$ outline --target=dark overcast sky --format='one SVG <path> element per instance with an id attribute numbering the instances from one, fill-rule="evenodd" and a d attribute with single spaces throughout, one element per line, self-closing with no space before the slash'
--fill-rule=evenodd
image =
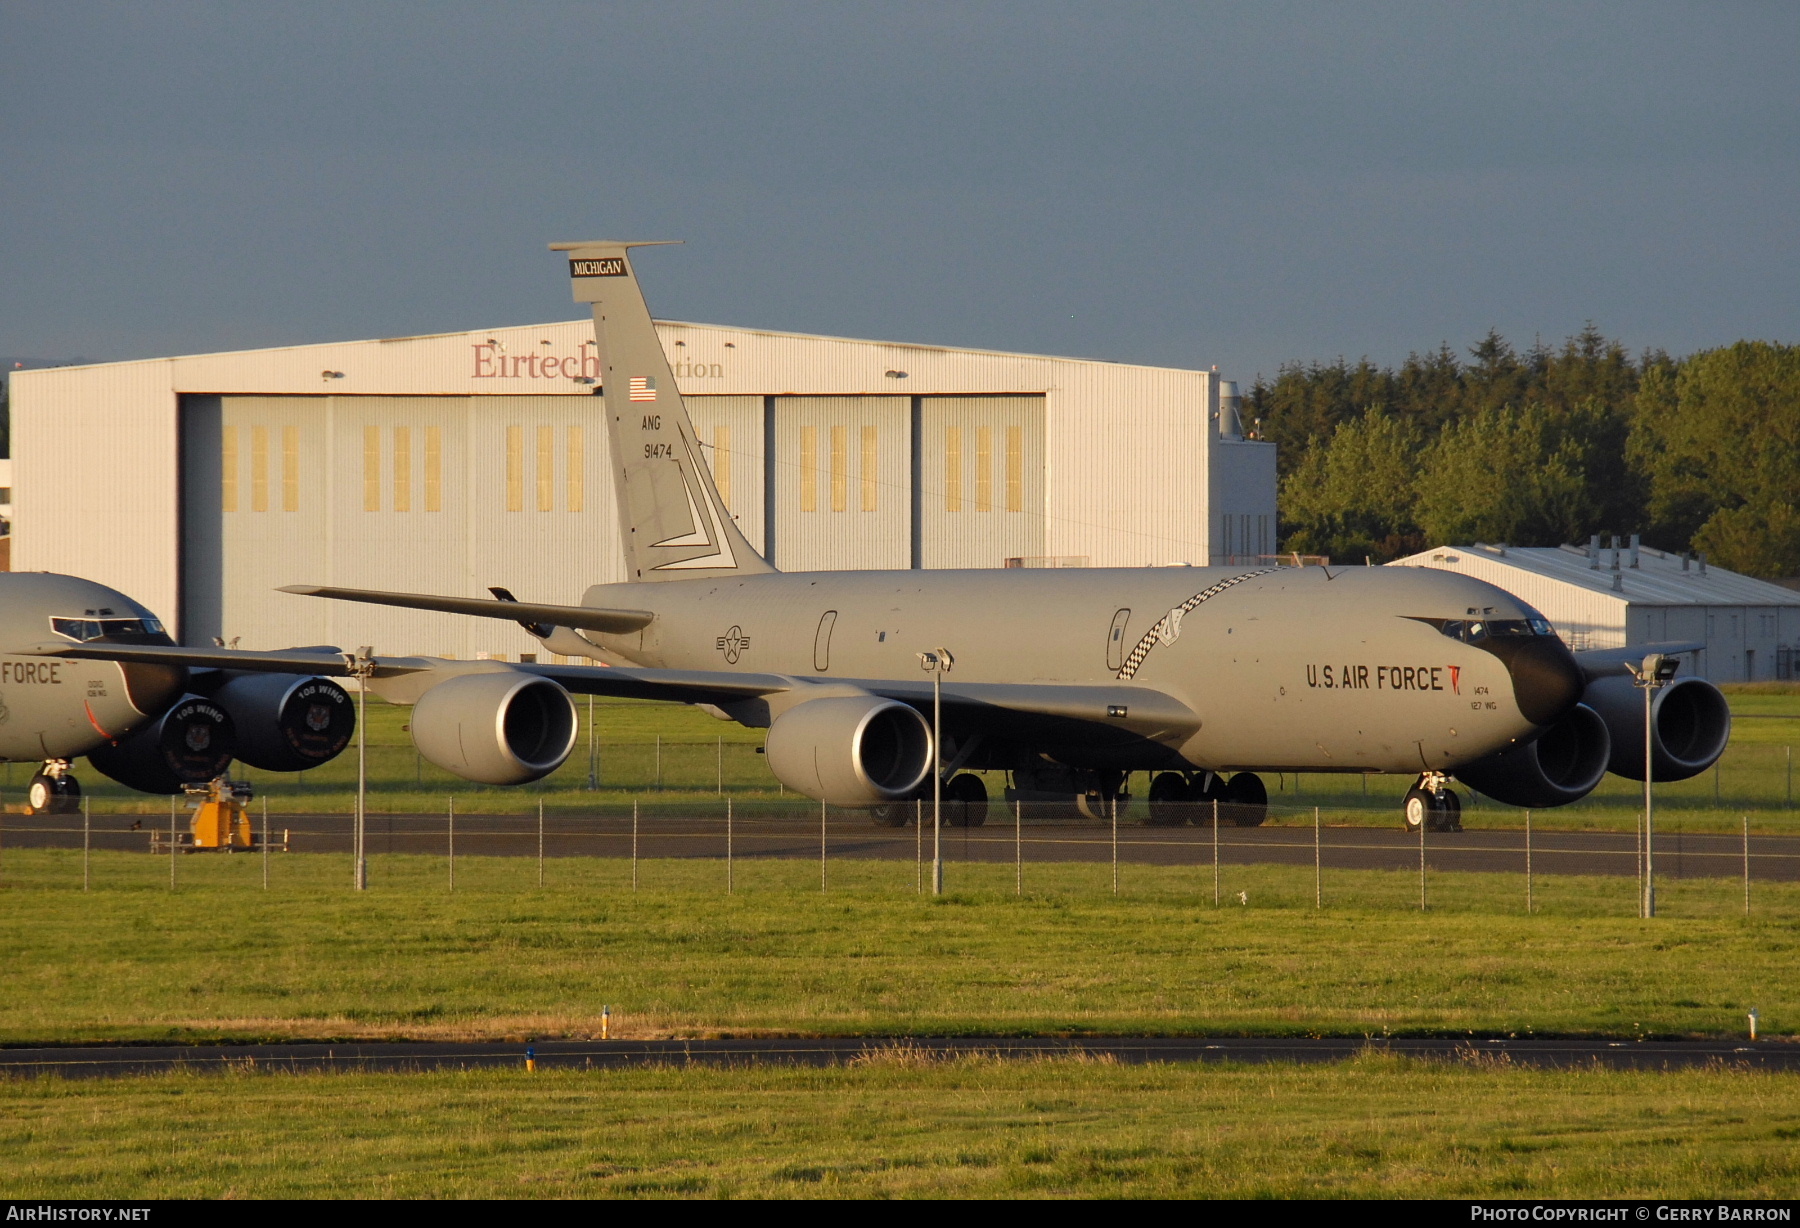
<path id="1" fill-rule="evenodd" d="M 1800 341 L 1800 5 L 1792 3 L 1020 4 L 83 3 L 0 0 L 0 354 L 120 358 L 539 322 L 578 316 L 547 240 L 674 237 L 689 243 L 639 261 L 656 314 L 707 322 L 1200 366 L 1248 379 L 1288 359 L 1370 355 L 1383 362 L 1448 341 L 1462 349 L 1495 326 L 1519 342 L 1560 338 L 1590 321 L 1631 345 L 1683 352 L 1744 337 Z"/>

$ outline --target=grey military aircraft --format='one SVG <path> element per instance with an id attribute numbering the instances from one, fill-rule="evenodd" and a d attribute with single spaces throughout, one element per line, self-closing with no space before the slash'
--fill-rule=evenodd
<path id="1" fill-rule="evenodd" d="M 422 756 L 464 778 L 501 785 L 539 779 L 565 762 L 577 734 L 571 692 L 683 701 L 766 732 L 767 762 L 786 787 L 835 805 L 867 808 L 878 823 L 904 824 L 937 770 L 955 822 L 980 823 L 989 799 L 979 770 L 1009 774 L 1008 800 L 1062 800 L 1096 814 L 1146 772 L 1151 822 L 1179 823 L 1217 812 L 1244 826 L 1264 821 L 1267 772 L 1394 772 L 1417 777 L 1403 804 L 1407 827 L 1456 828 L 1460 809 L 1452 778 L 1506 803 L 1547 808 L 1584 797 L 1609 770 L 1637 780 L 1644 775 L 1644 710 L 1626 663 L 1644 650 L 1573 654 L 1538 611 L 1489 583 L 1437 570 L 1383 567 L 778 572 L 751 548 L 719 498 L 636 278 L 630 242 L 553 244 L 566 255 L 576 301 L 592 305 L 629 580 L 589 587 L 578 606 L 523 602 L 499 588 L 491 599 L 292 585 L 293 594 L 515 620 L 551 653 L 599 664 L 555 665 L 292 651 L 266 654 L 89 640 L 41 647 L 46 656 L 245 673 L 361 675 L 387 700 L 415 705 L 409 724 Z M 1676 780 L 1702 771 L 1722 753 L 1730 726 L 1724 697 L 1704 679 L 1681 677 L 1655 694 L 1651 735 L 1654 778 Z M 955 662 L 942 684 L 942 746 L 933 746 L 933 682 L 931 670 Z"/>
<path id="2" fill-rule="evenodd" d="M 33 813 L 68 811 L 79 806 L 80 787 L 70 769 L 72 760 L 85 755 L 99 772 L 145 792 L 172 794 L 224 774 L 234 758 L 271 771 L 298 771 L 328 762 L 345 748 L 355 727 L 355 709 L 342 687 L 311 672 L 252 672 L 189 666 L 178 661 L 124 662 L 104 657 L 108 649 L 127 648 L 178 651 L 157 618 L 146 608 L 113 589 L 79 578 L 49 573 L 0 573 L 0 623 L 9 641 L 0 645 L 0 760 L 42 763 L 28 785 L 27 802 Z M 93 650 L 87 659 L 45 659 L 58 645 Z"/>

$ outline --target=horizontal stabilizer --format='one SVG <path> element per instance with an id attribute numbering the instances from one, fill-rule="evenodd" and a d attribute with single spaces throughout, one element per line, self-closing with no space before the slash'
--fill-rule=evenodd
<path id="1" fill-rule="evenodd" d="M 618 634 L 639 630 L 653 621 L 654 615 L 647 611 L 544 604 L 476 598 L 466 598 L 304 585 L 281 587 L 282 592 L 341 600 L 566 627 Z"/>

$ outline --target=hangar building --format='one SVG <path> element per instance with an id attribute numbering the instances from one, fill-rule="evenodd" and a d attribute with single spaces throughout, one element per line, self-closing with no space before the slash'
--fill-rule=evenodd
<path id="1" fill-rule="evenodd" d="M 1629 544 L 1602 546 L 1597 536 L 1586 547 L 1526 548 L 1480 544 L 1470 547 L 1439 547 L 1390 563 L 1458 571 L 1493 583 L 1539 609 L 1576 651 L 1660 642 L 1701 641 L 1708 647 L 1694 655 L 1694 672 L 1715 682 L 1790 680 L 1794 675 L 1794 646 L 1800 643 L 1800 592 L 1712 566 L 1699 559 L 1640 546 L 1634 536 Z"/>
<path id="2" fill-rule="evenodd" d="M 306 599 L 273 591 L 294 582 L 477 596 L 500 584 L 526 599 L 574 603 L 588 584 L 624 579 L 591 321 L 24 371 L 12 374 L 16 569 L 73 572 L 122 589 L 175 623 L 183 643 L 236 640 L 245 649 L 326 643 L 455 656 L 507 655 L 536 645 L 506 623 Z M 659 321 L 658 328 L 724 500 L 750 541 L 783 570 L 1208 564 L 1276 551 L 1274 444 L 1243 438 L 1232 387 L 1210 372 Z"/>

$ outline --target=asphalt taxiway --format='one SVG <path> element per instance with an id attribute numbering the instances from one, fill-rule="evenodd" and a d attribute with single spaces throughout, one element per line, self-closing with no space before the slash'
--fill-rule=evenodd
<path id="1" fill-rule="evenodd" d="M 1717 1065 L 1781 1071 L 1800 1070 L 1800 1044 L 1768 1041 L 1414 1037 L 1241 1038 L 1223 1037 L 886 1037 L 649 1039 L 407 1043 L 325 1043 L 224 1046 L 127 1046 L 0 1049 L 0 1075 L 90 1078 L 186 1071 L 301 1072 L 337 1071 L 404 1072 L 473 1069 L 524 1069 L 528 1057 L 538 1069 L 613 1069 L 637 1067 L 778 1065 L 824 1067 L 895 1058 L 948 1060 L 969 1056 L 1022 1060 L 1080 1055 L 1126 1063 L 1310 1063 L 1344 1061 L 1369 1052 L 1451 1062 L 1547 1068 L 1594 1066 L 1619 1069 L 1666 1070 Z"/>

